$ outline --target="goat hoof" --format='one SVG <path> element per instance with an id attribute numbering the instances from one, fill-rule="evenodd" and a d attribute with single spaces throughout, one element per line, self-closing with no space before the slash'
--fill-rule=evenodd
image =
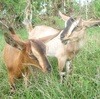
<path id="1" fill-rule="evenodd" d="M 11 90 L 10 93 L 10 95 L 12 95 L 16 93 L 16 91 L 15 90 Z"/>

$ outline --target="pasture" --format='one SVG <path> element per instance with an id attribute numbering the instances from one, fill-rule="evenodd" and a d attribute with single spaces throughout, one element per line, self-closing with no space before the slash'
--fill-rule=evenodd
<path id="1" fill-rule="evenodd" d="M 89 28 L 86 32 L 86 41 L 84 46 L 73 61 L 73 69 L 71 74 L 69 78 L 66 78 L 66 79 L 63 85 L 60 84 L 60 79 L 59 72 L 57 64 L 57 60 L 54 58 L 49 58 L 50 61 L 52 65 L 52 73 L 48 74 L 45 74 L 35 68 L 33 68 L 33 73 L 30 78 L 30 84 L 28 88 L 26 89 L 24 88 L 22 79 L 16 79 L 16 94 L 12 95 L 12 97 L 9 96 L 9 89 L 10 87 L 8 81 L 7 74 L 7 70 L 2 58 L 2 51 L 5 43 L 4 39 L 3 34 L 4 31 L 0 30 L 0 99 L 41 99 L 100 99 L 100 27 L 91 27 L 93 28 Z M 16 30 L 16 31 L 20 37 L 24 40 L 26 40 L 28 35 L 25 29 L 25 28 L 21 29 Z M 60 25 L 59 27 L 61 27 Z"/>

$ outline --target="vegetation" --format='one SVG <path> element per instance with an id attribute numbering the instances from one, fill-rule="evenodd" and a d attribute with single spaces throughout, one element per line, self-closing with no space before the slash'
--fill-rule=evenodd
<path id="1" fill-rule="evenodd" d="M 82 6 L 80 5 L 82 4 L 75 2 L 79 0 L 41 0 L 41 3 L 40 0 L 31 0 L 33 13 L 32 12 L 33 16 L 33 17 L 32 21 L 34 26 L 36 25 L 39 20 L 39 24 L 42 21 L 49 20 L 54 24 L 55 24 L 55 20 L 52 17 L 58 16 L 58 10 L 59 10 L 67 15 L 74 16 L 76 16 L 81 15 L 84 19 L 88 19 L 92 18 L 99 19 L 100 15 L 100 5 L 99 0 L 92 0 L 92 2 L 87 5 Z M 24 15 L 24 11 L 26 6 L 26 1 L 28 0 L 0 0 L 0 20 L 3 20 L 5 23 L 10 25 L 16 28 L 22 27 L 23 26 L 22 23 Z M 44 8 L 45 12 L 46 13 L 41 13 L 41 12 Z M 11 19 L 13 20 L 10 20 Z"/>
<path id="2" fill-rule="evenodd" d="M 0 71 L 0 99 L 100 99 L 100 27 L 93 27 L 87 30 L 86 33 L 87 37 L 86 38 L 86 42 L 83 49 L 82 49 L 73 61 L 73 68 L 72 73 L 68 79 L 67 77 L 63 85 L 61 84 L 60 83 L 60 79 L 59 72 L 57 64 L 57 60 L 54 58 L 49 58 L 50 61 L 52 65 L 52 73 L 48 74 L 45 74 L 43 73 L 39 70 L 35 68 L 33 68 L 33 71 L 34 75 L 31 75 L 30 80 L 30 84 L 28 88 L 26 90 L 25 87 L 23 85 L 23 80 L 21 79 L 16 79 L 16 94 L 15 94 L 11 96 L 9 95 L 10 87 L 8 81 L 7 70 L 2 58 L 2 51 L 5 43 L 4 39 L 3 34 L 5 31 L 8 32 L 7 29 L 3 28 L 1 30 L 1 26 L 3 25 L 0 24 Z M 40 0 L 34 0 L 33 7 L 34 11 L 33 20 L 33 26 L 43 24 L 49 25 L 56 28 L 62 29 L 64 26 L 64 24 L 62 20 L 57 17 L 59 16 L 55 15 L 50 16 L 49 14 L 46 20 L 39 17 L 38 14 L 38 10 L 39 12 L 42 8 L 38 5 L 40 5 Z M 11 0 L 1 0 L 0 2 L 2 2 L 6 4 L 7 10 L 8 12 L 8 8 L 12 6 L 13 8 L 14 6 L 14 11 L 12 12 L 7 13 L 7 15 L 11 16 L 16 13 L 22 18 L 21 21 L 22 23 L 23 15 L 23 10 L 25 7 L 25 1 L 27 0 L 12 0 L 12 3 Z M 24 26 L 20 28 L 16 28 L 16 31 L 20 37 L 24 40 L 27 40 L 28 36 L 28 35 Z M 95 4 L 95 8 L 93 7 L 94 15 L 95 17 L 92 18 L 98 19 L 100 16 L 99 12 L 100 10 L 96 10 L 96 9 L 100 9 L 100 6 L 96 7 L 95 3 L 93 3 L 98 1 L 99 3 L 99 0 L 97 0 L 92 2 L 93 5 L 94 6 Z M 79 15 L 79 8 L 77 4 L 78 3 L 74 3 L 72 7 L 76 9 L 74 15 Z M 41 0 L 42 4 L 45 1 L 46 1 L 48 5 L 50 1 L 54 1 L 55 0 Z M 3 18 L 4 16 L 1 12 L 3 11 L 0 6 L 0 18 Z M 82 14 L 85 19 L 85 13 L 84 15 L 85 9 L 84 7 L 84 12 L 83 10 Z M 92 17 L 93 14 L 88 14 L 90 15 L 92 15 L 88 17 Z M 58 3 L 59 0 L 56 1 L 55 4 Z M 50 14 L 52 10 L 48 8 L 50 12 Z M 70 9 L 70 5 L 66 7 L 69 7 Z M 93 13 L 89 10 L 90 12 L 88 13 Z M 16 23 L 19 24 L 23 24 L 21 23 Z M 62 8 L 58 8 L 61 9 L 62 11 Z M 66 1 L 71 1 L 69 0 L 68 0 Z M 56 5 L 59 6 L 59 4 Z M 91 8 L 92 10 L 91 6 L 89 9 Z M 67 11 L 66 14 L 68 14 Z"/>
<path id="3" fill-rule="evenodd" d="M 50 74 L 45 74 L 38 70 L 34 68 L 33 71 L 34 71 L 34 75 L 32 75 L 30 81 L 31 83 L 27 89 L 24 88 L 22 79 L 16 80 L 16 84 L 17 88 L 16 94 L 12 95 L 13 99 L 54 99 L 99 99 L 100 97 L 100 56 L 100 38 L 99 40 L 100 34 L 100 28 L 98 27 L 94 27 L 87 30 L 87 39 L 86 43 L 84 47 L 73 61 L 73 69 L 72 73 L 68 79 L 66 77 L 66 80 L 62 86 L 60 83 L 60 79 L 58 70 L 57 61 L 55 58 L 50 58 L 50 61 L 52 65 L 52 73 Z M 9 86 L 7 76 L 7 70 L 2 59 L 2 52 L 4 44 L 3 32 L 0 32 L 1 45 L 0 48 L 0 88 L 0 99 L 8 99 L 9 95 Z M 26 40 L 27 38 L 27 34 L 25 29 L 19 29 L 21 30 L 17 30 L 17 32 L 23 40 Z"/>

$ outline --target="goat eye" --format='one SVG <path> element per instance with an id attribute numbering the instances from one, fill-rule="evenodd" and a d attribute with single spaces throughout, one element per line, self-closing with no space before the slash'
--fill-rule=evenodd
<path id="1" fill-rule="evenodd" d="M 79 28 L 78 24 L 76 27 L 77 28 Z"/>
<path id="2" fill-rule="evenodd" d="M 36 58 L 33 54 L 29 54 L 29 57 L 32 59 L 36 59 Z"/>

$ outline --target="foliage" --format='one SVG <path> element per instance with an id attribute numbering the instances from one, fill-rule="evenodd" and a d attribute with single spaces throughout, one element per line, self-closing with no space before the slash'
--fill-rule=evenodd
<path id="1" fill-rule="evenodd" d="M 13 14 L 13 13 L 16 14 L 21 14 L 21 13 L 24 9 L 25 8 L 26 0 L 20 0 L 22 1 L 18 0 L 1 0 L 2 3 L 6 5 L 2 8 L 3 10 L 6 9 L 8 13 Z"/>
<path id="2" fill-rule="evenodd" d="M 93 19 L 95 18 L 96 19 L 100 17 L 100 5 L 99 0 L 92 0 L 92 2 L 87 6 L 88 8 L 87 13 L 86 12 L 86 8 L 85 4 L 84 6 L 79 6 L 81 5 L 77 3 L 76 0 L 66 0 L 68 1 L 64 0 L 41 0 L 41 3 L 40 0 L 30 0 L 32 1 L 33 19 L 33 25 L 38 24 L 36 23 L 41 23 L 42 25 L 42 21 L 48 20 L 49 17 L 50 21 L 54 16 L 58 16 L 58 10 L 59 10 L 67 15 L 72 16 L 77 16 L 81 15 L 82 17 L 86 18 L 86 14 L 87 14 L 87 15 L 88 19 L 93 18 Z M 24 15 L 24 11 L 26 6 L 26 0 L 1 0 L 0 3 L 0 19 L 3 19 L 11 25 L 11 26 L 16 27 L 18 28 L 23 26 L 22 23 Z M 39 15 L 42 10 L 45 9 L 46 7 L 46 11 L 45 14 L 41 15 Z M 54 23 L 56 23 L 51 21 L 49 22 L 50 24 Z M 48 22 L 47 24 L 49 25 Z M 64 4 L 65 2 L 65 6 Z M 65 8 L 65 12 L 64 10 Z M 45 18 L 46 17 L 48 18 Z M 9 21 L 11 22 L 8 22 Z"/>
<path id="3" fill-rule="evenodd" d="M 96 17 L 100 18 L 100 1 L 98 0 L 94 0 L 93 5 L 94 5 L 94 9 L 93 9 L 95 13 Z"/>

